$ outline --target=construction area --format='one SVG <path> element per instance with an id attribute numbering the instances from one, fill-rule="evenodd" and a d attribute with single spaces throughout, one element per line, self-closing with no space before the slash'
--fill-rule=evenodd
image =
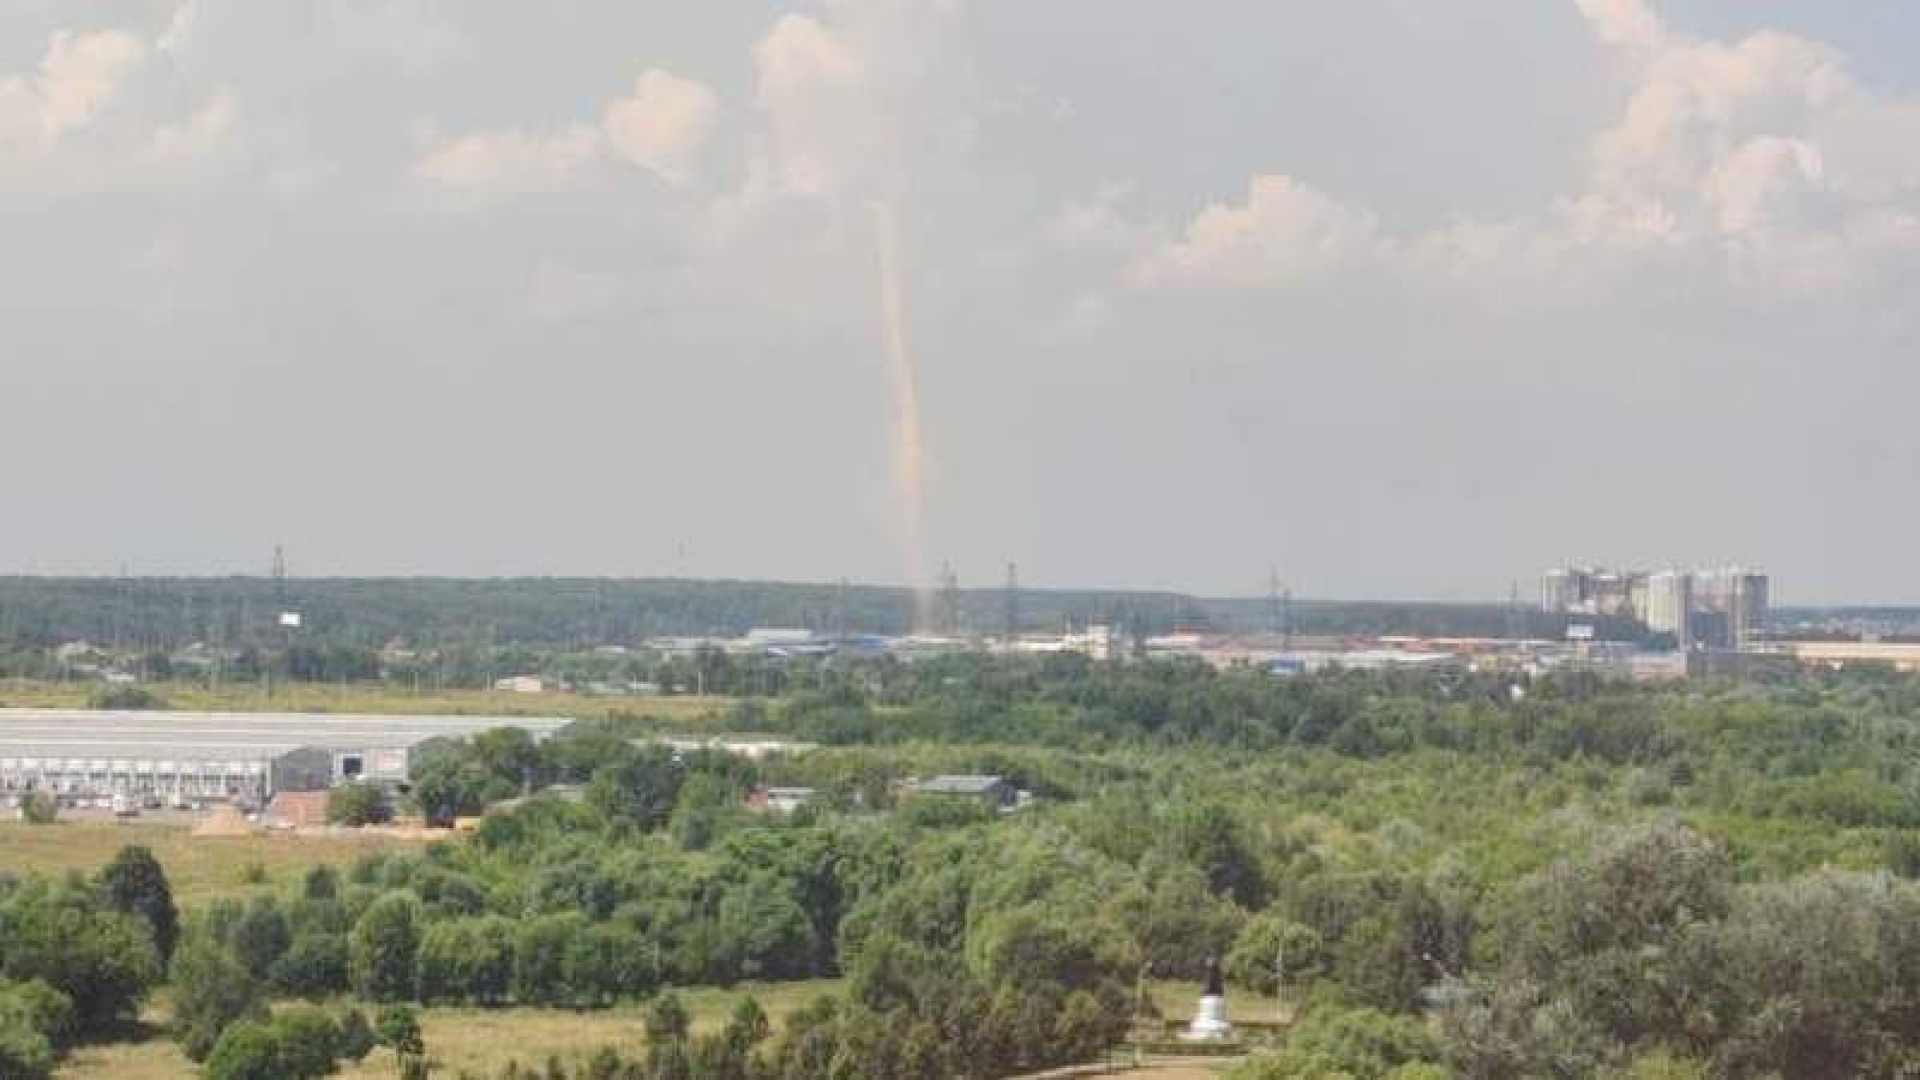
<path id="1" fill-rule="evenodd" d="M 0 709 L 0 802 L 13 802 L 29 792 L 50 793 L 69 806 L 108 802 L 117 807 L 187 807 L 213 801 L 259 806 L 279 792 L 325 790 L 344 782 L 363 781 L 392 786 L 404 784 L 419 749 L 437 740 L 459 739 L 497 728 L 519 728 L 541 741 L 572 721 L 562 718 L 431 715 L 377 715 L 45 709 Z"/>

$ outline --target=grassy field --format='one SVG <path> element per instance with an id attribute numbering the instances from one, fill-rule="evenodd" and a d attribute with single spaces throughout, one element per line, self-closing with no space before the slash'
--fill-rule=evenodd
<path id="1" fill-rule="evenodd" d="M 337 713 L 446 714 L 513 716 L 557 716 L 596 719 L 618 714 L 653 716 L 674 725 L 697 726 L 724 713 L 731 700 L 715 696 L 609 697 L 562 693 L 523 694 L 506 692 L 431 688 L 418 691 L 381 684 L 293 684 L 276 687 L 270 696 L 258 683 L 229 683 L 214 688 L 192 683 L 149 683 L 142 688 L 162 698 L 170 708 L 190 710 L 250 710 Z M 99 684 L 0 680 L 0 707 L 84 708 Z"/>
<path id="2" fill-rule="evenodd" d="M 302 836 L 274 832 L 231 837 L 195 837 L 187 825 L 90 819 L 61 821 L 42 827 L 11 821 L 0 822 L 0 870 L 62 874 L 70 870 L 89 874 L 108 862 L 123 845 L 147 845 L 162 864 L 181 907 L 195 907 L 215 897 L 243 892 L 253 886 L 246 880 L 253 866 L 265 873 L 265 883 L 284 888 L 298 882 L 308 868 L 318 865 L 344 866 L 365 852 L 397 847 L 418 847 L 422 842 L 380 835 Z"/>
<path id="3" fill-rule="evenodd" d="M 485 1009 L 431 1007 L 420 1011 L 423 1032 L 437 1075 L 457 1076 L 463 1068 L 488 1077 L 512 1059 L 524 1064 L 543 1064 L 551 1054 L 575 1062 L 605 1045 L 633 1054 L 643 1049 L 643 1005 L 635 1004 L 600 1011 L 578 1012 L 543 1008 Z M 87 1046 L 72 1053 L 56 1075 L 73 1080 L 169 1080 L 193 1074 L 193 1068 L 165 1033 L 166 1011 L 164 1001 L 155 1003 L 144 1018 L 152 1031 L 143 1041 Z M 822 994 L 837 994 L 842 987 L 836 980 L 741 986 L 732 990 L 699 989 L 678 991 L 693 1019 L 696 1034 L 718 1029 L 740 997 L 755 996 L 777 1027 L 787 1014 Z M 366 1060 L 335 1075 L 360 1080 L 387 1080 L 396 1073 L 390 1052 L 378 1050 Z"/>

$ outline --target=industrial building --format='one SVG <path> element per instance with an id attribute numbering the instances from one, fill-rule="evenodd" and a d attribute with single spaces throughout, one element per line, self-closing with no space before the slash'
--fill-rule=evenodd
<path id="1" fill-rule="evenodd" d="M 377 715 L 30 709 L 0 709 L 0 798 L 12 798 L 29 791 L 49 792 L 64 798 L 93 798 L 119 795 L 172 802 L 228 799 L 260 803 L 280 791 L 319 790 L 354 779 L 397 786 L 405 782 L 417 749 L 435 740 L 464 738 L 490 729 L 518 727 L 540 741 L 570 723 L 568 719 L 429 715 Z"/>

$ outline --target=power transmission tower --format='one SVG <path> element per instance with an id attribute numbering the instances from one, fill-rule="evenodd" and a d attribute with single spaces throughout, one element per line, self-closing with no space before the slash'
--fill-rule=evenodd
<path id="1" fill-rule="evenodd" d="M 1016 563 L 1010 561 L 1007 565 L 1007 571 L 1004 595 L 1004 637 L 1006 642 L 1010 647 L 1018 638 L 1020 627 L 1019 600 L 1019 589 Z"/>
<path id="2" fill-rule="evenodd" d="M 1268 583 L 1268 612 L 1269 632 L 1279 639 L 1281 651 L 1290 650 L 1293 630 L 1292 594 L 1290 588 L 1282 583 L 1276 568 L 1270 572 Z"/>

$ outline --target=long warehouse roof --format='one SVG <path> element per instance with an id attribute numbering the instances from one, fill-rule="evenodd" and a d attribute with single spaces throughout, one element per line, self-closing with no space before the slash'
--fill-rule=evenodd
<path id="1" fill-rule="evenodd" d="M 495 728 L 518 727 L 540 740 L 572 722 L 567 718 L 428 715 L 383 715 L 246 712 L 124 711 L 52 709 L 0 709 L 0 757 L 61 757 L 191 759 L 265 758 L 303 747 L 351 750 L 410 747 L 436 737 L 460 738 Z"/>

